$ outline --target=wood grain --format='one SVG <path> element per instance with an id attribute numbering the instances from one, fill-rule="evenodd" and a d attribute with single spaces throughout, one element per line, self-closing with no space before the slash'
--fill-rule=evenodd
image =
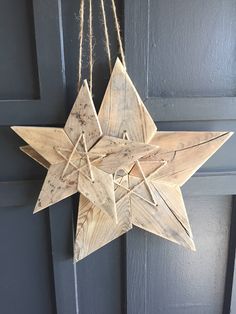
<path id="1" fill-rule="evenodd" d="M 94 176 L 94 180 L 92 183 L 87 177 L 80 173 L 78 180 L 78 190 L 96 206 L 102 210 L 113 218 L 116 223 L 117 221 L 117 212 L 115 202 L 114 186 L 113 177 L 111 174 L 108 174 L 101 170 L 93 166 L 92 167 L 92 171 Z"/>
<path id="2" fill-rule="evenodd" d="M 63 161 L 63 158 L 56 152 L 55 147 L 62 147 L 71 150 L 73 149 L 73 146 L 63 129 L 59 128 L 41 127 L 32 127 L 16 126 L 11 128 L 22 138 L 38 153 L 51 164 L 55 164 Z"/>
<path id="3" fill-rule="evenodd" d="M 176 184 L 182 186 L 201 166 L 234 134 L 231 132 L 157 132 L 149 144 L 159 144 L 159 151 L 155 154 L 149 156 L 140 160 L 144 172 L 147 176 L 153 172 L 152 179 L 155 181 Z M 134 167 L 130 175 L 140 176 L 138 168 Z M 155 171 L 160 165 L 160 161 L 165 161 L 166 165 Z"/>
<path id="4" fill-rule="evenodd" d="M 135 225 L 145 230 L 167 239 L 171 241 L 182 245 L 195 251 L 195 246 L 192 238 L 192 234 L 181 193 L 180 189 L 175 186 L 169 186 L 165 184 L 150 182 L 154 191 L 157 202 L 157 206 L 152 205 L 139 198 L 139 197 L 131 193 L 132 223 Z M 144 182 L 141 187 L 146 190 Z"/>
<path id="5" fill-rule="evenodd" d="M 77 188 L 77 179 L 78 173 L 71 176 L 69 180 L 62 180 L 61 175 L 65 166 L 66 162 L 63 162 L 58 164 L 52 165 L 50 166 L 46 177 L 40 193 L 34 210 L 34 213 L 38 212 L 50 206 L 51 205 L 56 203 L 63 199 L 68 197 L 74 194 L 78 191 Z"/>
<path id="6" fill-rule="evenodd" d="M 97 207 L 92 204 L 87 198 L 80 194 L 79 210 L 78 212 L 76 236 L 74 248 L 74 259 L 76 262 L 84 258 L 88 255 L 130 230 L 132 227 L 130 213 L 130 202 L 128 198 L 125 198 L 117 207 L 117 225 L 112 218 Z M 124 191 L 121 187 L 116 187 L 116 197 L 120 197 L 124 195 Z M 123 183 L 127 188 L 127 177 L 122 179 Z"/>
<path id="7" fill-rule="evenodd" d="M 137 92 L 133 84 L 120 60 L 117 59 L 107 88 L 105 94 L 98 116 L 104 135 L 107 135 L 122 138 L 124 131 L 127 131 L 131 140 L 138 142 L 148 143 L 157 130 L 154 122 L 148 112 Z"/>
<path id="8" fill-rule="evenodd" d="M 114 174 L 117 169 L 124 167 L 131 164 L 135 161 L 151 152 L 157 151 L 158 147 L 141 143 L 120 139 L 114 137 L 104 136 L 90 151 L 91 154 L 100 154 L 105 156 L 101 159 L 94 163 L 98 168 L 106 172 Z"/>
<path id="9" fill-rule="evenodd" d="M 30 146 L 28 145 L 24 145 L 26 146 L 21 146 L 20 149 L 26 154 L 37 162 L 45 168 L 48 169 L 50 165 L 50 163 L 46 160 Z"/>
<path id="10" fill-rule="evenodd" d="M 91 94 L 88 87 L 87 81 L 84 81 L 81 87 L 72 109 L 65 125 L 64 129 L 66 133 L 74 145 L 81 134 L 84 133 L 86 138 L 86 142 L 88 150 L 95 144 L 102 135 L 102 131 L 100 125 L 94 105 Z"/>

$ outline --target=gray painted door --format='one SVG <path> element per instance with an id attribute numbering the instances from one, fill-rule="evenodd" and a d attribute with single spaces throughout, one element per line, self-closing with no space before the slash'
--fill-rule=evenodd
<path id="1" fill-rule="evenodd" d="M 9 125 L 36 125 L 59 126 L 63 124 L 75 98 L 76 90 L 78 47 L 78 22 L 79 0 L 21 0 L 2 0 L 0 4 L 0 38 L 2 46 L 0 50 L 0 276 L 0 313 L 7 314 L 53 314 L 140 314 L 213 314 L 235 312 L 236 285 L 233 281 L 236 236 L 234 227 L 236 220 L 234 195 L 236 190 L 235 161 L 235 137 L 226 144 L 183 189 L 198 251 L 193 253 L 136 228 L 123 237 L 114 241 L 76 265 L 72 263 L 73 240 L 78 196 L 67 199 L 37 215 L 32 215 L 33 206 L 40 189 L 45 172 L 42 168 L 21 153 L 18 148 L 23 142 L 9 129 Z M 186 0 L 125 0 L 123 9 L 122 1 L 117 1 L 119 15 L 124 14 L 126 55 L 129 72 L 146 104 L 161 130 L 235 130 L 236 111 L 235 80 L 235 1 L 206 0 L 202 1 Z M 99 106 L 109 75 L 108 63 L 105 55 L 99 22 L 99 1 L 94 1 L 96 48 L 95 81 L 94 88 L 95 104 Z M 111 33 L 111 44 L 113 57 L 118 51 L 113 27 Z"/>
<path id="2" fill-rule="evenodd" d="M 128 69 L 145 102 L 155 119 L 160 130 L 236 130 L 236 103 L 235 92 L 236 74 L 235 57 L 236 5 L 235 1 L 153 0 L 125 0 L 125 38 Z M 206 163 L 197 175 L 184 186 L 185 199 L 196 242 L 197 252 L 193 253 L 150 234 L 137 229 L 127 235 L 126 243 L 127 249 L 127 312 L 131 314 L 212 314 L 229 313 L 235 250 L 235 210 L 233 200 L 236 191 L 235 178 L 235 154 L 236 140 L 235 135 L 210 161 Z M 232 301 L 231 313 L 236 311 Z"/>

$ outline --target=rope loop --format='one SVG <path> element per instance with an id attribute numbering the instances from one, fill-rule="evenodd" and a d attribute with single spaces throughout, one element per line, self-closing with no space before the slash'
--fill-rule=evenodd
<path id="1" fill-rule="evenodd" d="M 78 87 L 77 85 L 78 93 L 81 86 L 83 61 L 84 30 L 85 10 L 85 0 L 80 0 L 80 7 L 79 16 L 80 20 L 79 43 L 79 49 L 78 72 Z M 93 9 L 92 0 L 88 0 L 89 8 L 88 28 L 89 34 L 89 85 L 91 94 L 92 94 L 93 84 L 93 69 L 94 65 L 93 38 Z M 110 45 L 109 32 L 107 21 L 106 11 L 105 9 L 104 0 L 100 0 L 100 5 L 102 17 L 102 21 L 104 28 L 104 36 L 105 40 L 104 41 L 105 49 L 108 59 L 110 74 L 112 71 L 112 62 Z M 122 62 L 126 70 L 126 66 L 125 55 L 124 50 L 122 42 L 120 25 L 119 20 L 117 14 L 117 10 L 115 0 L 111 0 L 111 5 L 113 13 L 118 44 Z"/>

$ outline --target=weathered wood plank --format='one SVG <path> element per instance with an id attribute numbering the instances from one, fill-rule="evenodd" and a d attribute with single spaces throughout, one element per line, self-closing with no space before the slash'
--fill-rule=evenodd
<path id="1" fill-rule="evenodd" d="M 46 160 L 30 146 L 28 145 L 24 146 L 21 146 L 20 149 L 26 154 L 37 162 L 45 168 L 48 169 L 50 165 L 50 163 Z"/>
<path id="2" fill-rule="evenodd" d="M 152 180 L 156 180 L 174 184 L 183 185 L 201 166 L 208 159 L 232 136 L 233 132 L 157 132 L 152 140 L 150 144 L 159 145 L 160 148 L 157 154 L 155 154 L 140 161 L 145 174 L 148 175 L 155 170 L 158 165 L 157 163 L 162 161 L 166 162 L 166 165 L 162 167 L 152 175 Z M 137 167 L 135 167 L 131 173 L 133 175 L 140 175 Z"/>
<path id="3" fill-rule="evenodd" d="M 146 202 L 135 195 L 131 193 L 132 223 L 137 226 L 145 230 L 155 234 L 171 241 L 182 245 L 195 251 L 195 246 L 193 242 L 191 230 L 181 192 L 179 188 L 174 186 L 168 186 L 165 184 L 150 182 L 150 183 L 155 194 L 157 204 L 156 206 Z M 145 189 L 144 182 L 141 187 Z"/>
<path id="4" fill-rule="evenodd" d="M 116 209 L 115 200 L 114 187 L 113 176 L 91 165 L 93 176 L 93 182 L 88 178 L 82 174 L 79 175 L 78 180 L 78 190 L 96 206 L 104 211 L 113 218 L 117 222 L 117 213 Z"/>
<path id="5" fill-rule="evenodd" d="M 73 146 L 63 129 L 59 128 L 41 127 L 35 127 L 13 126 L 12 129 L 21 137 L 36 151 L 45 159 L 51 164 L 54 164 L 63 161 L 63 158 L 56 152 L 55 147 L 62 147 L 71 150 L 73 149 Z"/>
<path id="6" fill-rule="evenodd" d="M 125 131 L 129 134 L 130 140 L 146 143 L 152 138 L 156 130 L 156 126 L 143 103 L 127 73 L 119 59 L 118 58 L 113 70 L 98 116 L 104 135 L 114 136 L 122 138 Z"/>
<path id="7" fill-rule="evenodd" d="M 92 98 L 91 94 L 88 87 L 87 81 L 84 81 L 81 87 L 72 109 L 65 125 L 64 129 L 71 141 L 75 144 L 82 133 L 85 133 L 86 142 L 88 150 L 96 143 L 101 136 L 102 132 Z"/>
<path id="8" fill-rule="evenodd" d="M 97 207 L 95 206 L 87 199 L 82 195 L 80 195 L 80 199 L 78 216 L 76 236 L 74 248 L 74 257 L 75 261 L 79 261 L 96 250 L 102 247 L 116 238 L 120 236 L 132 228 L 130 217 L 129 203 L 129 199 L 124 199 L 122 203 L 117 206 L 117 225 L 113 219 Z"/>
<path id="9" fill-rule="evenodd" d="M 149 145 L 121 139 L 113 137 L 105 136 L 88 152 L 91 154 L 105 155 L 103 158 L 94 163 L 98 168 L 109 173 L 114 174 L 116 170 L 130 165 L 140 158 L 150 153 L 158 150 L 158 147 L 154 145 Z"/>
<path id="10" fill-rule="evenodd" d="M 74 194 L 78 191 L 77 188 L 77 174 L 72 175 L 69 180 L 65 180 L 61 177 L 64 167 L 65 169 L 66 161 L 58 164 L 52 165 L 50 166 L 46 177 L 40 193 L 34 210 L 34 213 L 38 212 Z"/>

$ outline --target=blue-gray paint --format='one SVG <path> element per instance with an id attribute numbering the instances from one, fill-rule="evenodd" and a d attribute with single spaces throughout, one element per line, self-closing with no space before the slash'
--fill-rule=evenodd
<path id="1" fill-rule="evenodd" d="M 46 171 L 18 150 L 18 146 L 23 143 L 9 128 L 10 124 L 43 125 L 62 126 L 76 96 L 78 44 L 78 19 L 79 1 L 51 0 L 33 0 L 31 4 L 25 1 L 1 2 L 1 15 L 15 9 L 15 22 L 22 26 L 19 30 L 3 16 L 6 33 L 0 34 L 1 42 L 9 40 L 2 55 L 4 62 L 0 66 L 12 73 L 14 63 L 11 63 L 12 37 L 16 40 L 19 57 L 15 64 L 17 72 L 15 79 L 20 75 L 22 82 L 12 88 L 7 78 L 3 83 L 5 74 L 0 75 L 1 87 L 0 92 L 0 245 L 2 249 L 0 293 L 0 312 L 4 314 L 26 313 L 89 314 L 173 314 L 208 314 L 235 311 L 235 278 L 233 278 L 235 251 L 235 240 L 233 226 L 235 208 L 231 201 L 236 189 L 235 142 L 233 138 L 183 188 L 198 249 L 196 254 L 136 228 L 123 237 L 114 241 L 75 266 L 72 262 L 73 240 L 78 200 L 77 196 L 66 200 L 37 215 L 32 215 L 32 210 L 43 181 Z M 125 27 L 125 41 L 128 69 L 137 88 L 161 130 L 234 130 L 236 117 L 234 92 L 235 68 L 232 58 L 233 35 L 227 30 L 236 28 L 233 19 L 235 7 L 234 1 L 181 1 L 126 0 L 124 9 Z M 95 27 L 96 45 L 95 49 L 96 59 L 94 71 L 94 92 L 95 106 L 99 107 L 109 76 L 109 72 L 100 27 Z M 117 43 L 112 25 L 111 32 L 111 42 L 113 62 L 117 52 Z M 208 58 L 210 69 L 198 69 L 194 63 L 190 69 L 186 64 L 202 61 L 206 67 Z M 204 42 L 203 47 L 196 46 L 195 56 L 190 53 L 202 37 Z M 222 41 L 228 62 L 226 67 L 222 54 Z M 122 3 L 117 0 L 118 14 L 122 14 Z M 212 25 L 216 25 L 213 38 L 210 37 Z M 97 13 L 99 1 L 93 1 Z M 206 60 L 201 58 L 207 46 Z M 210 59 L 210 52 L 215 49 L 214 58 Z M 176 54 L 167 47 L 176 47 Z M 98 26 L 99 13 L 94 20 Z M 113 16 L 109 14 L 110 25 Z M 204 72 L 207 76 L 201 81 Z"/>
<path id="2" fill-rule="evenodd" d="M 235 130 L 236 113 L 235 108 L 235 60 L 234 55 L 235 39 L 233 30 L 236 26 L 234 17 L 236 8 L 234 1 L 202 1 L 126 0 L 125 5 L 125 41 L 128 70 L 133 80 L 160 130 L 194 131 L 209 130 Z M 211 313 L 229 313 L 230 303 L 234 304 L 234 292 L 231 296 L 233 269 L 235 254 L 229 253 L 235 245 L 235 236 L 228 239 L 234 211 L 231 200 L 235 192 L 235 154 L 236 140 L 235 136 L 203 166 L 199 173 L 190 180 L 183 188 L 190 219 L 198 248 L 198 252 L 194 255 L 174 245 L 138 229 L 129 233 L 126 238 L 127 252 L 127 314 L 182 313 L 194 314 Z"/>

